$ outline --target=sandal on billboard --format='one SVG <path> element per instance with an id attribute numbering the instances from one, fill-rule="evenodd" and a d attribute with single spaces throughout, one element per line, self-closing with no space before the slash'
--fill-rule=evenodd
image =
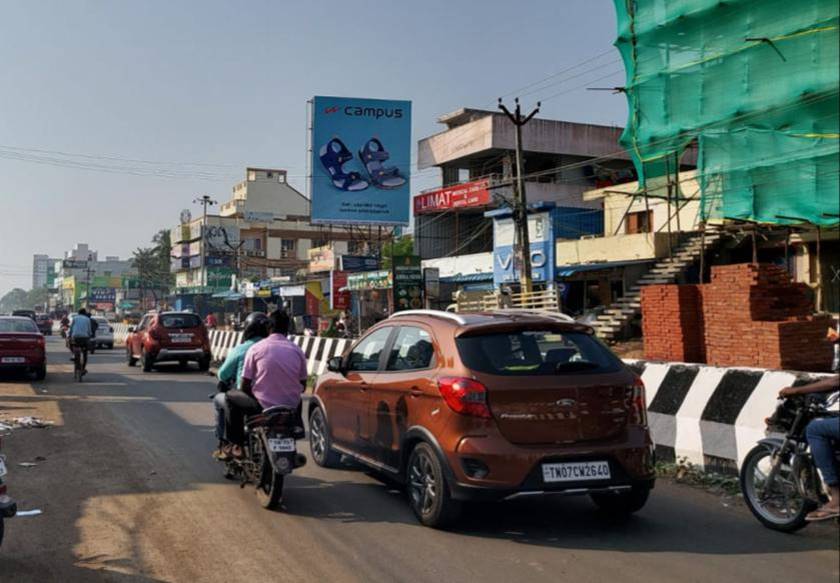
<path id="1" fill-rule="evenodd" d="M 371 138 L 359 152 L 359 156 L 367 171 L 373 185 L 381 189 L 395 189 L 404 185 L 406 181 L 396 166 L 387 167 L 383 164 L 391 157 L 377 138 Z"/>
<path id="2" fill-rule="evenodd" d="M 330 176 L 333 186 L 338 189 L 344 191 L 360 191 L 368 188 L 369 183 L 363 179 L 360 173 L 354 171 L 346 172 L 342 166 L 353 158 L 352 154 L 342 141 L 338 138 L 333 138 L 319 149 L 319 157 L 324 167 Z"/>

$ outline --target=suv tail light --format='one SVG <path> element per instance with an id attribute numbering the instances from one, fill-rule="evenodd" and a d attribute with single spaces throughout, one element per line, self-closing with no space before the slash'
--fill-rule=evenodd
<path id="1" fill-rule="evenodd" d="M 45 337 L 42 335 L 37 338 L 37 343 L 38 347 L 43 348 L 45 348 Z"/>
<path id="2" fill-rule="evenodd" d="M 629 415 L 629 424 L 647 426 L 647 419 L 646 400 L 644 383 L 638 376 L 633 384 L 626 387 L 626 404 Z"/>
<path id="3" fill-rule="evenodd" d="M 485 418 L 492 418 L 487 401 L 487 389 L 483 384 L 472 379 L 460 377 L 443 377 L 438 380 L 439 390 L 445 402 L 453 411 L 462 415 Z"/>

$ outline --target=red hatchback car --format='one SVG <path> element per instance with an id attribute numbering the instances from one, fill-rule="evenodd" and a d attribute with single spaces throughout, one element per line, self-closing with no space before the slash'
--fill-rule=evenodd
<path id="1" fill-rule="evenodd" d="M 23 370 L 33 374 L 37 380 L 43 380 L 46 375 L 46 360 L 45 339 L 33 319 L 26 317 L 0 317 L 0 370 Z"/>
<path id="2" fill-rule="evenodd" d="M 370 329 L 344 356 L 330 360 L 327 372 L 319 379 L 309 406 L 310 444 L 314 461 L 324 467 L 334 466 L 344 454 L 405 484 L 412 509 L 423 524 L 442 527 L 456 518 L 462 501 L 481 499 L 496 500 L 534 494 L 588 494 L 599 507 L 617 513 L 632 513 L 644 506 L 655 480 L 653 446 L 648 430 L 644 389 L 640 379 L 592 335 L 592 329 L 561 315 L 512 310 L 481 314 L 456 314 L 426 310 L 400 312 Z"/>
<path id="3" fill-rule="evenodd" d="M 145 315 L 136 327 L 129 328 L 129 333 L 126 339 L 126 358 L 129 366 L 135 366 L 139 359 L 144 372 L 149 372 L 156 363 L 165 362 L 179 362 L 182 366 L 190 362 L 196 362 L 202 372 L 209 370 L 211 359 L 211 351 L 208 332 L 200 317 L 190 312 L 152 312 Z"/>

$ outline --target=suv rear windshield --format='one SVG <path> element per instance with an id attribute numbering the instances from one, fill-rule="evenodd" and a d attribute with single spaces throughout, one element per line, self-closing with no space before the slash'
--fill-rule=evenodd
<path id="1" fill-rule="evenodd" d="M 30 333 L 39 332 L 34 322 L 29 319 L 7 318 L 2 318 L 0 321 L 0 332 L 13 333 Z"/>
<path id="2" fill-rule="evenodd" d="M 165 314 L 160 317 L 160 323 L 165 328 L 195 328 L 201 326 L 201 320 L 196 314 Z"/>
<path id="3" fill-rule="evenodd" d="M 525 330 L 458 338 L 456 342 L 463 363 L 474 371 L 488 374 L 508 376 L 523 376 L 618 372 L 623 365 L 609 350 L 590 335 L 580 332 L 560 332 L 544 330 Z"/>

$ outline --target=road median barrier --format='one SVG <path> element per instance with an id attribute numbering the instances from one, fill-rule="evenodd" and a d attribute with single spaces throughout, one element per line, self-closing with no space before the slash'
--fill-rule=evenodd
<path id="1" fill-rule="evenodd" d="M 683 460 L 700 469 L 726 474 L 736 473 L 745 456 L 766 433 L 765 419 L 775 411 L 779 390 L 787 386 L 800 385 L 828 376 L 824 374 L 735 367 L 716 367 L 706 365 L 635 360 L 625 360 L 627 364 L 639 374 L 645 384 L 650 429 L 659 461 L 668 462 Z"/>

